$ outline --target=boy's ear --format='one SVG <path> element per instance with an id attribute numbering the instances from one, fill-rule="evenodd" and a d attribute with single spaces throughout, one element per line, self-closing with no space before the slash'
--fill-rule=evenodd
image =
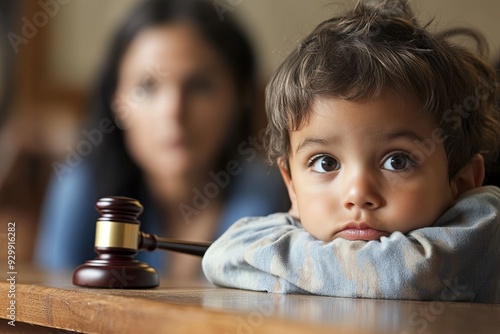
<path id="1" fill-rule="evenodd" d="M 453 178 L 451 181 L 451 184 L 453 195 L 454 200 L 458 199 L 461 195 L 467 191 L 481 186 L 484 180 L 485 174 L 484 157 L 480 154 L 475 154 L 471 159 L 468 164 L 461 169 Z"/>
<path id="2" fill-rule="evenodd" d="M 298 219 L 300 219 L 298 209 L 296 195 L 293 182 L 291 175 L 290 169 L 289 169 L 288 165 L 284 159 L 280 158 L 278 161 L 278 167 L 279 169 L 287 189 L 291 203 L 291 207 L 289 211 L 289 214 Z"/>

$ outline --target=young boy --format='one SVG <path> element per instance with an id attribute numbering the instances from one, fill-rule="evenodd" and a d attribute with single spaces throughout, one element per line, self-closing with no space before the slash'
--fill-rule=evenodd
<path id="1" fill-rule="evenodd" d="M 294 50 L 277 70 L 267 89 L 268 134 L 269 138 L 268 152 L 271 160 L 277 162 L 288 189 L 292 205 L 290 212 L 239 220 L 209 248 L 203 260 L 203 272 L 212 283 L 222 286 L 282 293 L 304 293 L 345 297 L 466 301 L 500 303 L 500 189 L 492 186 L 482 187 L 485 165 L 495 154 L 500 144 L 499 133 L 500 125 L 495 74 L 492 68 L 472 53 L 446 40 L 454 33 L 434 35 L 419 25 L 403 1 L 385 1 L 377 5 L 359 4 L 345 15 L 323 22 Z"/>

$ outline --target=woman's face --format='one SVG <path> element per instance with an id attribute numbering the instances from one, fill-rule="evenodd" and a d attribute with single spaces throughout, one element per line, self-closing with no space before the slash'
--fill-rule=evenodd
<path id="1" fill-rule="evenodd" d="M 121 127 L 124 131 L 127 148 L 136 163 L 149 175 L 155 177 L 169 177 L 194 176 L 214 166 L 225 143 L 230 127 L 238 116 L 238 95 L 233 76 L 213 46 L 206 41 L 195 28 L 187 24 L 181 23 L 148 28 L 141 32 L 133 41 L 124 55 L 119 67 L 117 89 L 114 96 L 113 107 Z"/>

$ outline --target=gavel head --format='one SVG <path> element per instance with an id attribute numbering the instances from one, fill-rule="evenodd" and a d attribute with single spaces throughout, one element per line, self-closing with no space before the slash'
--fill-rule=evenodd
<path id="1" fill-rule="evenodd" d="M 95 250 L 98 255 L 94 260 L 90 260 L 76 268 L 73 275 L 73 284 L 80 286 L 102 288 L 150 288 L 160 285 L 157 271 L 145 263 L 137 261 L 134 257 L 138 251 L 140 223 L 137 218 L 144 208 L 137 200 L 126 197 L 106 197 L 101 199 L 96 203 L 96 208 L 100 215 L 97 221 L 96 229 Z"/>

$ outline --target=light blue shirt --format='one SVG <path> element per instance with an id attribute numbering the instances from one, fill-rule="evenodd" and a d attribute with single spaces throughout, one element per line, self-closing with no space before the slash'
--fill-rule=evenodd
<path id="1" fill-rule="evenodd" d="M 389 236 L 370 241 L 352 241 L 339 238 L 327 243 L 316 239 L 303 228 L 299 222 L 286 213 L 273 214 L 266 217 L 250 217 L 241 219 L 225 232 L 207 251 L 202 262 L 203 271 L 210 282 L 220 286 L 280 293 L 291 293 L 346 297 L 456 301 L 469 301 L 489 303 L 500 303 L 500 189 L 493 186 L 485 186 L 467 192 L 430 227 L 416 229 L 406 234 L 395 232 Z"/>

